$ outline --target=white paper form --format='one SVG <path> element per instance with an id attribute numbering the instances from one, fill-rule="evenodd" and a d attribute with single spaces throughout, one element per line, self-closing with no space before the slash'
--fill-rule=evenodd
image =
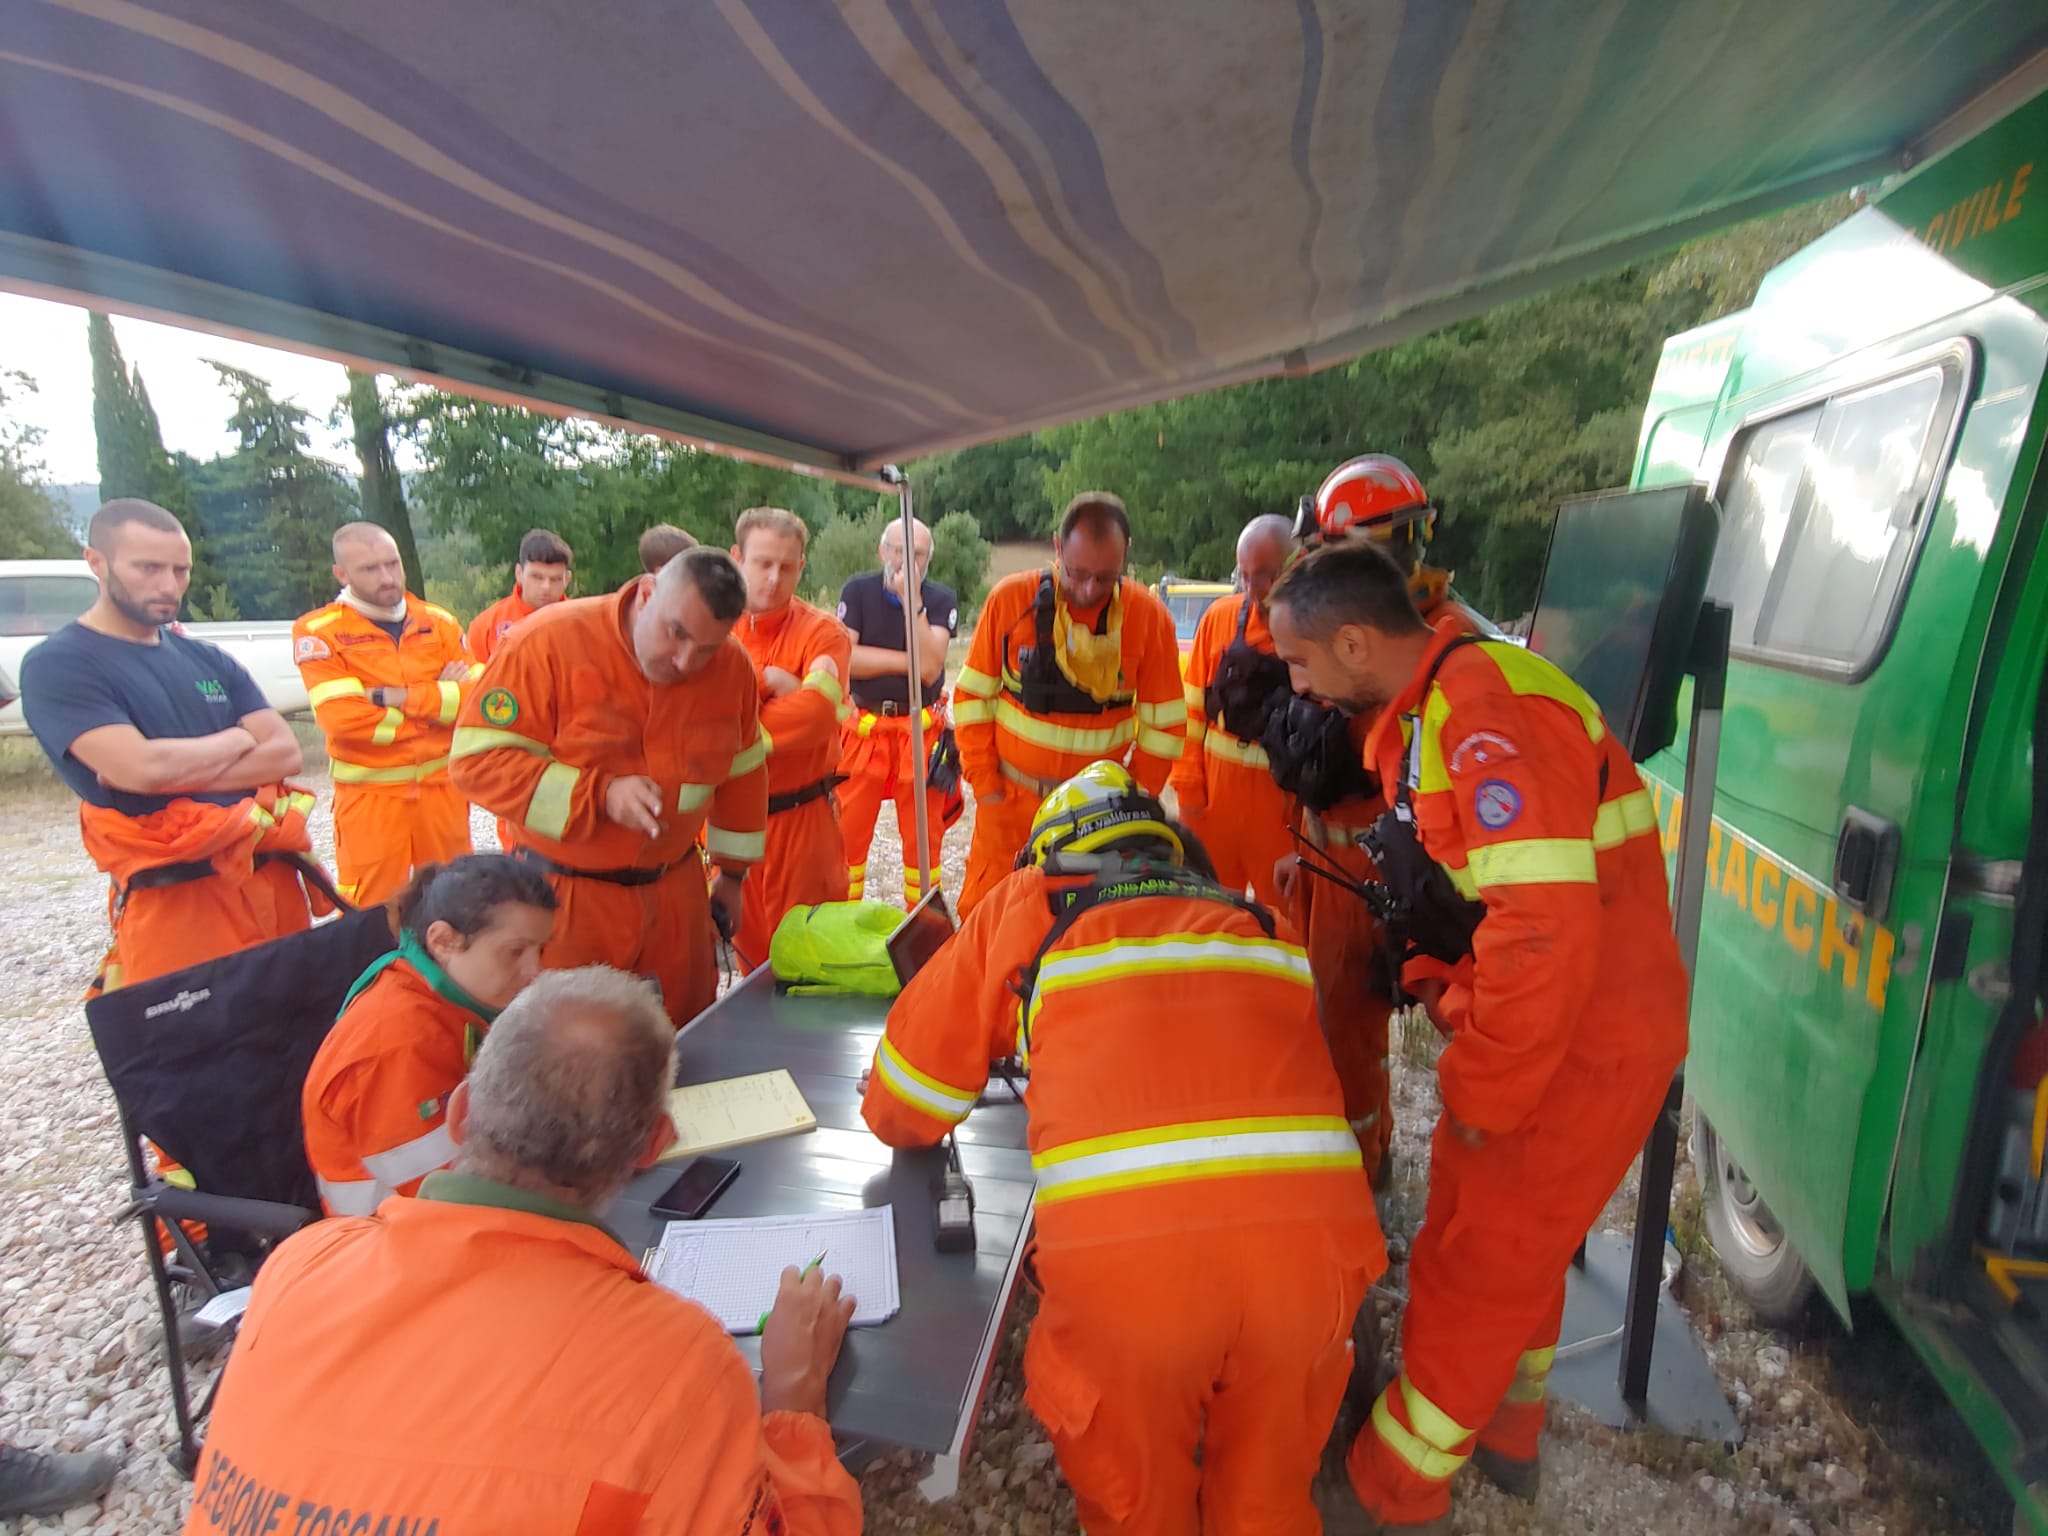
<path id="1" fill-rule="evenodd" d="M 656 1283 L 705 1307 L 731 1334 L 753 1334 L 775 1299 L 785 1267 L 805 1268 L 823 1252 L 822 1273 L 840 1277 L 843 1293 L 855 1297 L 854 1327 L 884 1323 L 900 1309 L 900 1296 L 892 1207 L 785 1217 L 718 1219 L 669 1223 L 646 1269 Z"/>

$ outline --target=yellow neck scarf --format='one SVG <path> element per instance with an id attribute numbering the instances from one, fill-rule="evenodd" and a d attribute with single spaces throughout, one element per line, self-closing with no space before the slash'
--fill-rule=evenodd
<path id="1" fill-rule="evenodd" d="M 1119 692 L 1121 679 L 1123 606 L 1121 581 L 1109 600 L 1103 634 L 1096 634 L 1091 625 L 1075 623 L 1056 575 L 1055 584 L 1059 594 L 1052 625 L 1056 663 L 1068 680 L 1098 702 L 1106 702 Z"/>

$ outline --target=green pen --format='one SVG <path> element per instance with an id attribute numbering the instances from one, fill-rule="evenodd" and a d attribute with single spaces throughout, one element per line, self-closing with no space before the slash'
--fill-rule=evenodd
<path id="1" fill-rule="evenodd" d="M 800 1273 L 800 1281 L 806 1278 L 820 1267 L 828 1252 L 821 1252 L 818 1256 L 802 1269 Z M 757 1322 L 756 1330 L 757 1334 L 765 1333 L 766 1324 L 770 1315 L 769 1311 L 764 1311 Z"/>

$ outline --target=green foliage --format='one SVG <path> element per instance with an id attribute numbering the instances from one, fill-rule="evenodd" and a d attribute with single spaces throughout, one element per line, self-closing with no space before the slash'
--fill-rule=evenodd
<path id="1" fill-rule="evenodd" d="M 424 595 L 424 575 L 401 479 L 391 446 L 391 424 L 375 376 L 347 369 L 348 392 L 336 414 L 346 413 L 361 469 L 359 488 L 364 516 L 388 530 L 399 547 L 407 588 Z"/>
<path id="2" fill-rule="evenodd" d="M 228 425 L 238 439 L 234 452 L 201 465 L 185 461 L 202 521 L 211 532 L 226 578 L 226 592 L 239 616 L 264 619 L 292 618 L 331 600 L 336 588 L 330 539 L 335 529 L 358 514 L 354 487 L 337 469 L 311 454 L 304 409 L 275 398 L 264 381 L 249 372 L 217 363 L 212 364 L 237 401 Z"/>
<path id="3" fill-rule="evenodd" d="M 858 516 L 838 515 L 811 538 L 803 587 L 810 600 L 824 607 L 833 607 L 845 582 L 852 576 L 878 568 L 878 548 L 884 528 L 901 515 L 896 497 L 884 495 Z M 963 511 L 953 511 L 932 524 L 933 550 L 928 577 L 955 590 L 963 620 L 977 611 L 989 585 L 990 548 L 975 517 Z"/>
<path id="4" fill-rule="evenodd" d="M 429 532 L 420 545 L 423 573 L 422 596 L 456 615 L 466 626 L 479 612 L 508 593 L 509 585 L 483 557 L 479 537 L 463 529 L 452 532 Z"/>
<path id="5" fill-rule="evenodd" d="M 965 511 L 956 510 L 947 513 L 933 525 L 933 551 L 929 572 L 929 578 L 954 589 L 962 615 L 977 614 L 989 585 L 990 544 L 984 538 L 977 518 Z"/>
<path id="6" fill-rule="evenodd" d="M 974 447 L 924 460 L 908 466 L 919 516 L 934 526 L 951 511 L 972 513 L 983 536 L 996 541 L 1045 538 L 1053 531 L 1055 509 L 1045 491 L 1045 472 L 1056 462 L 1054 453 L 1040 437 L 1028 436 Z"/>
<path id="7" fill-rule="evenodd" d="M 10 402 L 36 392 L 37 385 L 27 374 L 12 370 L 0 371 L 0 559 L 45 559 L 76 558 L 80 552 L 78 543 L 62 525 L 58 503 L 48 489 L 38 450 L 43 433 L 38 427 L 17 420 L 9 413 Z"/>
<path id="8" fill-rule="evenodd" d="M 193 547 L 193 591 L 206 591 L 224 583 L 219 556 L 198 509 L 182 461 L 174 459 L 164 448 L 160 425 L 140 373 L 127 367 L 108 317 L 97 312 L 88 316 L 88 346 L 92 364 L 95 434 L 101 476 L 100 501 L 136 496 L 164 507 L 183 522 Z"/>

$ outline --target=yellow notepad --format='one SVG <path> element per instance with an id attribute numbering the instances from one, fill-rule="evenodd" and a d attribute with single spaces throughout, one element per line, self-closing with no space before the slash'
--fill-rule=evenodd
<path id="1" fill-rule="evenodd" d="M 818 1121 L 786 1068 L 768 1072 L 672 1089 L 669 1109 L 679 1138 L 663 1157 L 663 1161 L 715 1151 L 815 1128 Z"/>

